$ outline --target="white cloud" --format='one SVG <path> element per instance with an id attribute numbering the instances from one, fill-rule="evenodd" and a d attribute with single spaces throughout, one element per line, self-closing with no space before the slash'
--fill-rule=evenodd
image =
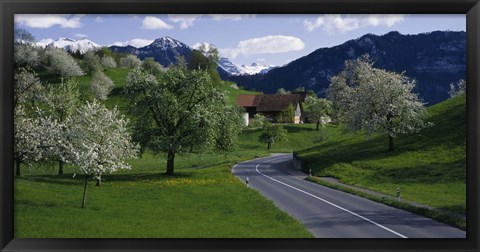
<path id="1" fill-rule="evenodd" d="M 257 15 L 253 14 L 209 14 L 208 16 L 212 17 L 212 19 L 217 21 L 226 20 L 231 20 L 238 21 L 247 18 L 253 18 Z"/>
<path id="2" fill-rule="evenodd" d="M 305 46 L 304 42 L 300 39 L 295 37 L 279 35 L 272 35 L 240 41 L 236 48 L 228 48 L 219 50 L 221 54 L 231 59 L 236 58 L 239 54 L 243 55 L 262 54 L 268 54 L 285 53 L 285 52 L 302 50 Z"/>
<path id="3" fill-rule="evenodd" d="M 365 27 L 372 26 L 374 27 L 379 26 L 383 26 L 390 27 L 398 23 L 403 22 L 405 15 L 389 14 L 382 14 L 360 15 L 349 15 L 329 14 L 325 14 L 327 15 L 322 15 L 317 18 L 313 20 L 304 20 L 304 26 L 306 31 L 310 32 L 319 28 L 321 28 L 325 31 L 329 33 L 334 33 L 338 32 L 343 33 Z"/>
<path id="4" fill-rule="evenodd" d="M 128 41 L 122 42 L 116 42 L 111 45 L 120 46 L 125 46 L 130 45 L 138 48 L 146 46 L 152 43 L 155 40 L 142 39 L 136 38 L 138 39 L 133 39 Z"/>
<path id="5" fill-rule="evenodd" d="M 175 23 L 179 23 L 182 30 L 186 29 L 191 26 L 193 25 L 194 21 L 195 21 L 201 17 L 203 15 L 193 14 L 169 14 L 168 16 L 169 20 Z"/>
<path id="6" fill-rule="evenodd" d="M 82 38 L 88 38 L 88 35 L 80 33 L 76 33 L 78 34 L 74 34 L 75 37 Z"/>
<path id="7" fill-rule="evenodd" d="M 95 19 L 95 22 L 99 22 L 99 23 L 103 22 L 103 18 L 101 16 L 97 16 Z"/>
<path id="8" fill-rule="evenodd" d="M 253 18 L 257 15 L 253 14 L 210 14 L 206 15 L 198 14 L 172 14 L 168 15 L 169 20 L 175 23 L 179 23 L 180 27 L 182 30 L 187 29 L 194 24 L 194 22 L 203 17 L 204 16 L 211 17 L 213 20 L 218 21 L 229 20 L 238 21 L 247 18 Z"/>
<path id="9" fill-rule="evenodd" d="M 84 15 L 72 15 L 50 14 L 17 14 L 14 19 L 15 23 L 26 26 L 32 28 L 39 28 L 43 29 L 53 27 L 51 26 L 59 25 L 63 28 L 79 28 L 84 26 L 80 21 L 80 18 Z"/>
<path id="10" fill-rule="evenodd" d="M 197 51 L 200 47 L 204 47 L 206 51 L 210 51 L 208 50 L 216 48 L 216 46 L 212 44 L 205 42 L 198 42 L 191 46 L 193 49 L 197 49 Z"/>
<path id="11" fill-rule="evenodd" d="M 148 16 L 143 19 L 143 20 L 141 28 L 144 29 L 152 30 L 161 29 L 165 29 L 169 30 L 173 28 L 173 26 L 166 23 L 160 19 L 156 17 L 150 16 Z"/>

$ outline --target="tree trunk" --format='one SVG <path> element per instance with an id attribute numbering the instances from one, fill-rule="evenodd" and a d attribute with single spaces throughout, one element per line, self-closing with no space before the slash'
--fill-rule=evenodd
<path id="1" fill-rule="evenodd" d="M 88 179 L 88 175 L 85 175 L 84 182 L 84 190 L 82 204 L 82 208 L 85 208 L 86 201 L 87 185 Z"/>
<path id="2" fill-rule="evenodd" d="M 167 169 L 166 174 L 169 175 L 174 175 L 174 164 L 175 152 L 170 150 L 169 152 L 168 150 L 167 163 Z"/>
<path id="3" fill-rule="evenodd" d="M 320 120 L 317 120 L 316 127 L 317 132 L 319 130 Z"/>
<path id="4" fill-rule="evenodd" d="M 392 136 L 389 135 L 388 138 L 389 136 L 389 151 L 394 151 L 394 144 L 393 140 L 394 140 Z"/>
<path id="5" fill-rule="evenodd" d="M 64 162 L 61 160 L 59 160 L 59 168 L 58 175 L 63 175 L 63 168 Z"/>
<path id="6" fill-rule="evenodd" d="M 100 173 L 97 177 L 96 181 L 96 185 L 97 187 L 101 187 L 101 175 Z"/>
<path id="7" fill-rule="evenodd" d="M 15 163 L 16 165 L 16 176 L 20 176 L 21 175 L 20 168 L 21 162 L 19 158 L 17 158 Z"/>
<path id="8" fill-rule="evenodd" d="M 268 150 L 272 149 L 271 148 L 271 142 L 268 142 L 267 147 Z"/>

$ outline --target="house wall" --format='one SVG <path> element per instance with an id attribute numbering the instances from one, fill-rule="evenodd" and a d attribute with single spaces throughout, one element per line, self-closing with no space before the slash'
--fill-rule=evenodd
<path id="1" fill-rule="evenodd" d="M 249 124 L 249 113 L 242 113 L 242 115 L 243 121 L 245 126 L 248 126 Z"/>
<path id="2" fill-rule="evenodd" d="M 296 105 L 294 120 L 293 119 L 294 123 L 295 124 L 299 124 L 301 121 L 301 108 L 299 103 L 297 103 L 297 107 Z"/>

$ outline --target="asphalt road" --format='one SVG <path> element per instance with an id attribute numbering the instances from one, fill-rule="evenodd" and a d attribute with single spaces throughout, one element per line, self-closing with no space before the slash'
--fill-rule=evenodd
<path id="1" fill-rule="evenodd" d="M 278 207 L 303 223 L 315 237 L 328 238 L 466 238 L 465 231 L 443 224 L 434 220 L 391 207 L 353 195 L 326 187 L 304 180 L 306 176 L 303 172 L 293 169 L 292 154 L 278 154 L 270 157 L 251 160 L 236 165 L 232 170 L 233 174 L 245 182 L 248 177 L 250 187 L 258 191 L 267 198 L 275 203 Z"/>

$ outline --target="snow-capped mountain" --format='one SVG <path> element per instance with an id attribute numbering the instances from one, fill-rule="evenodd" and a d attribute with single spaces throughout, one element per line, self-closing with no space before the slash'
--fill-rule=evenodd
<path id="1" fill-rule="evenodd" d="M 252 63 L 251 65 L 241 65 L 241 69 L 245 75 L 264 74 L 268 73 L 271 69 L 276 68 L 276 66 L 272 65 L 268 65 L 256 63 Z"/>
<path id="2" fill-rule="evenodd" d="M 277 66 L 255 63 L 250 64 L 252 65 L 243 65 L 239 66 L 229 60 L 229 59 L 225 57 L 221 57 L 219 60 L 219 67 L 229 75 L 234 76 L 244 75 L 265 74 L 272 69 L 276 67 Z"/>
<path id="3" fill-rule="evenodd" d="M 56 40 L 48 39 L 42 40 L 37 42 L 36 45 L 42 47 L 51 46 L 64 49 L 65 50 L 71 52 L 75 52 L 79 51 L 82 54 L 86 53 L 87 51 L 94 50 L 101 48 L 101 45 L 97 44 L 90 40 L 85 38 L 78 40 L 76 40 L 68 38 L 60 38 Z"/>
<path id="4" fill-rule="evenodd" d="M 242 69 L 225 57 L 221 57 L 219 60 L 218 65 L 218 67 L 224 71 L 229 75 L 237 76 L 239 75 L 243 75 L 244 73 Z"/>
<path id="5" fill-rule="evenodd" d="M 169 67 L 171 65 L 175 63 L 178 57 L 184 57 L 188 61 L 190 57 L 190 53 L 192 49 L 187 45 L 181 42 L 170 37 L 166 36 L 155 40 L 150 44 L 146 46 L 138 48 L 131 46 L 110 46 L 109 48 L 114 52 L 125 53 L 129 53 L 133 54 L 137 56 L 142 60 L 146 58 L 152 57 L 156 61 L 165 67 Z"/>

